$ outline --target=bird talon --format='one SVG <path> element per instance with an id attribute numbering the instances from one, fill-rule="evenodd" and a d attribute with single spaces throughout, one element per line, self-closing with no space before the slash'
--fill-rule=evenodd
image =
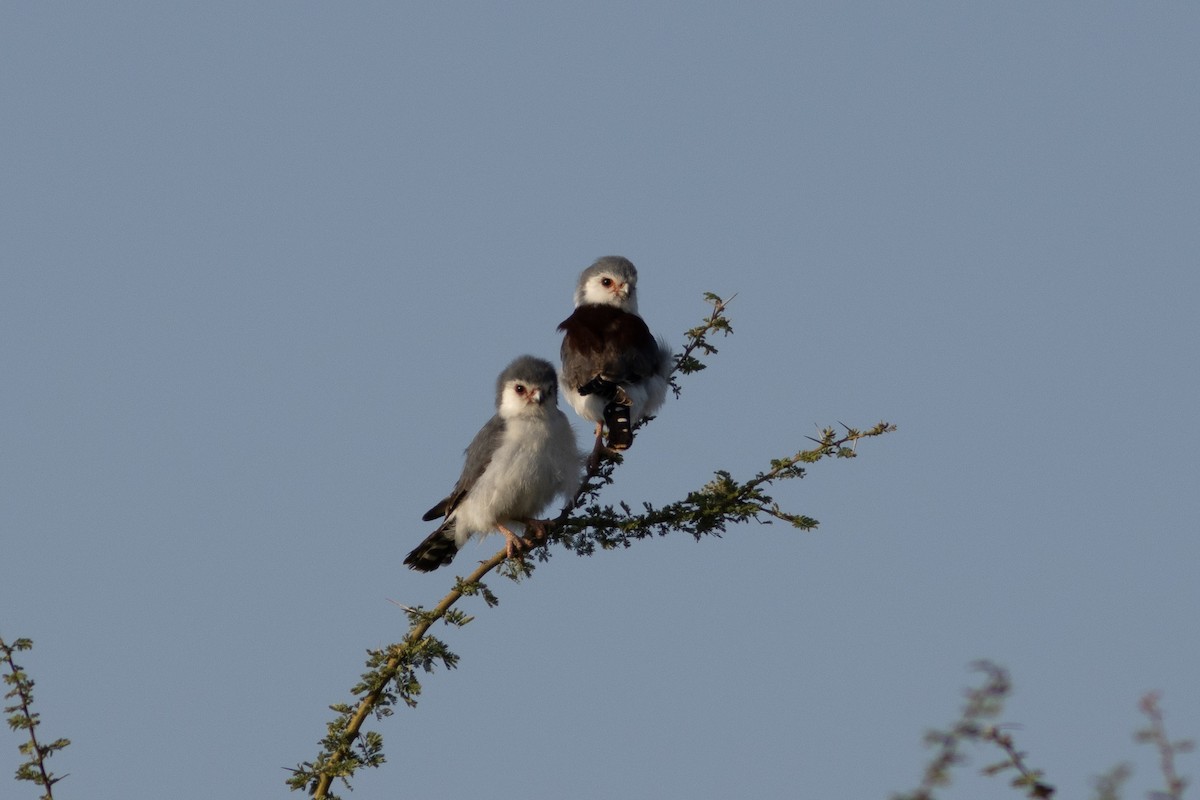
<path id="1" fill-rule="evenodd" d="M 523 559 L 525 544 L 524 540 L 503 525 L 497 527 L 506 538 L 506 559 L 512 559 L 514 558 Z"/>
<path id="2" fill-rule="evenodd" d="M 531 519 L 524 520 L 526 525 L 527 535 L 523 540 L 528 547 L 533 547 L 546 541 L 551 523 L 549 520 Z"/>

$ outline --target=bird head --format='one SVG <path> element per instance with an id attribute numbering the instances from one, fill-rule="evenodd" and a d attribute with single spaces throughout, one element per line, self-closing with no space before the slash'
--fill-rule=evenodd
<path id="1" fill-rule="evenodd" d="M 499 415 L 506 418 L 518 415 L 542 413 L 544 408 L 557 406 L 557 375 L 553 367 L 546 361 L 530 356 L 522 356 L 510 364 L 498 377 L 496 404 Z"/>
<path id="2" fill-rule="evenodd" d="M 637 270 L 629 260 L 619 256 L 608 256 L 599 259 L 582 272 L 578 281 L 575 294 L 575 303 L 577 307 L 585 304 L 610 305 L 633 314 L 637 314 Z"/>

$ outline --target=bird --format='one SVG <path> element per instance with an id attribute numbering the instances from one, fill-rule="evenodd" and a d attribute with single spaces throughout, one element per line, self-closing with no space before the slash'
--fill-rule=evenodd
<path id="1" fill-rule="evenodd" d="M 482 427 L 466 449 L 463 470 L 450 493 L 421 517 L 425 522 L 443 518 L 442 523 L 403 560 L 413 570 L 428 572 L 449 564 L 473 534 L 481 537 L 497 529 L 506 537 L 508 558 L 525 544 L 509 527 L 518 522 L 544 536 L 544 525 L 533 518 L 557 495 L 570 497 L 579 486 L 582 461 L 569 420 L 558 406 L 558 386 L 556 370 L 548 361 L 526 354 L 510 362 L 498 376 L 495 393 L 495 414 Z"/>
<path id="2" fill-rule="evenodd" d="M 564 334 L 560 351 L 562 367 L 560 380 L 565 398 L 582 418 L 596 423 L 593 459 L 599 455 L 604 427 L 608 429 L 607 448 L 618 451 L 628 449 L 633 441 L 633 425 L 656 411 L 665 399 L 672 362 L 671 350 L 664 340 L 655 338 L 638 312 L 637 271 L 632 262 L 621 256 L 606 256 L 598 259 L 579 275 L 574 295 L 575 311 L 557 327 Z"/>

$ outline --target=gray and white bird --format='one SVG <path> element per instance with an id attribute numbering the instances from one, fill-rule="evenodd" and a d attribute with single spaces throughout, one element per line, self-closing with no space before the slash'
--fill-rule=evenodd
<path id="1" fill-rule="evenodd" d="M 462 473 L 449 495 L 423 515 L 425 522 L 444 517 L 443 523 L 406 557 L 404 563 L 414 570 L 428 572 L 449 564 L 472 535 L 482 536 L 497 530 L 506 536 L 510 558 L 523 544 L 509 526 L 521 522 L 528 529 L 541 529 L 535 517 L 557 494 L 569 498 L 579 485 L 582 461 L 570 423 L 558 406 L 557 376 L 551 363 L 529 355 L 516 358 L 499 375 L 496 385 L 496 412 L 467 446 Z"/>
<path id="2" fill-rule="evenodd" d="M 671 350 L 663 340 L 654 337 L 638 313 L 637 270 L 627 258 L 607 255 L 599 259 L 581 273 L 574 294 L 575 311 L 557 327 L 564 335 L 561 347 L 562 371 L 560 379 L 566 399 L 581 417 L 596 423 L 596 446 L 592 453 L 598 452 L 604 427 L 608 428 L 608 447 L 615 450 L 626 450 L 633 442 L 632 426 L 658 409 L 665 399 L 672 362 Z"/>

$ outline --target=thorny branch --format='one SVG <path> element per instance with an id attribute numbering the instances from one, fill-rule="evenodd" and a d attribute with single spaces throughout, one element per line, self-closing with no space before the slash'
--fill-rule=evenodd
<path id="1" fill-rule="evenodd" d="M 854 457 L 853 444 L 860 439 L 896 430 L 894 425 L 880 423 L 867 431 L 848 428 L 839 436 L 831 428 L 823 431 L 816 447 L 771 462 L 771 468 L 740 484 L 724 471 L 717 472 L 715 479 L 683 500 L 657 509 L 644 503 L 644 514 L 635 514 L 623 503 L 619 511 L 594 502 L 600 491 L 613 482 L 612 474 L 622 457 L 614 453 L 590 460 L 578 491 L 557 517 L 546 522 L 540 539 L 525 539 L 539 561 L 549 559 L 548 546 L 554 541 L 582 555 L 618 546 L 628 546 L 632 540 L 681 529 L 698 538 L 706 534 L 720 535 L 731 524 L 766 517 L 782 520 L 802 529 L 816 528 L 817 520 L 783 511 L 762 489 L 778 480 L 804 477 L 801 466 L 828 457 Z M 329 725 L 328 735 L 321 742 L 324 749 L 315 761 L 298 765 L 287 783 L 294 789 L 310 788 L 315 798 L 335 798 L 329 791 L 335 777 L 349 787 L 348 778 L 360 767 L 384 764 L 381 735 L 361 730 L 369 716 L 386 717 L 397 698 L 413 706 L 421 690 L 416 671 L 431 672 L 439 664 L 454 669 L 458 658 L 427 631 L 437 621 L 461 627 L 472 619 L 453 607 L 465 595 L 480 595 L 490 607 L 499 601 L 481 580 L 494 569 L 516 581 L 532 573 L 534 566 L 523 558 L 508 560 L 503 548 L 463 579 L 433 609 L 406 608 L 412 627 L 402 642 L 372 653 L 367 665 L 372 668 L 352 691 L 361 697 L 355 707 L 343 704 L 330 707 L 341 715 Z M 716 354 L 710 335 L 733 333 L 725 312 L 730 301 L 706 292 L 712 310 L 703 323 L 685 332 L 686 342 L 673 367 L 669 382 L 677 397 L 680 392 L 675 375 L 696 373 L 707 366 L 696 356 Z"/>
<path id="2" fill-rule="evenodd" d="M 27 731 L 28 741 L 19 746 L 20 753 L 27 756 L 27 761 L 21 764 L 16 771 L 17 780 L 29 781 L 46 789 L 41 800 L 53 800 L 53 786 L 66 776 L 56 776 L 47 769 L 46 761 L 51 755 L 71 744 L 68 739 L 61 738 L 47 744 L 42 744 L 37 737 L 36 729 L 40 723 L 40 715 L 32 710 L 34 682 L 14 660 L 13 653 L 32 649 L 32 641 L 26 638 L 18 638 L 10 646 L 0 638 L 0 660 L 7 664 L 8 672 L 3 677 L 3 682 L 15 688 L 5 694 L 5 699 L 16 699 L 15 703 L 4 708 L 5 713 L 10 715 L 7 719 L 10 729 Z"/>

